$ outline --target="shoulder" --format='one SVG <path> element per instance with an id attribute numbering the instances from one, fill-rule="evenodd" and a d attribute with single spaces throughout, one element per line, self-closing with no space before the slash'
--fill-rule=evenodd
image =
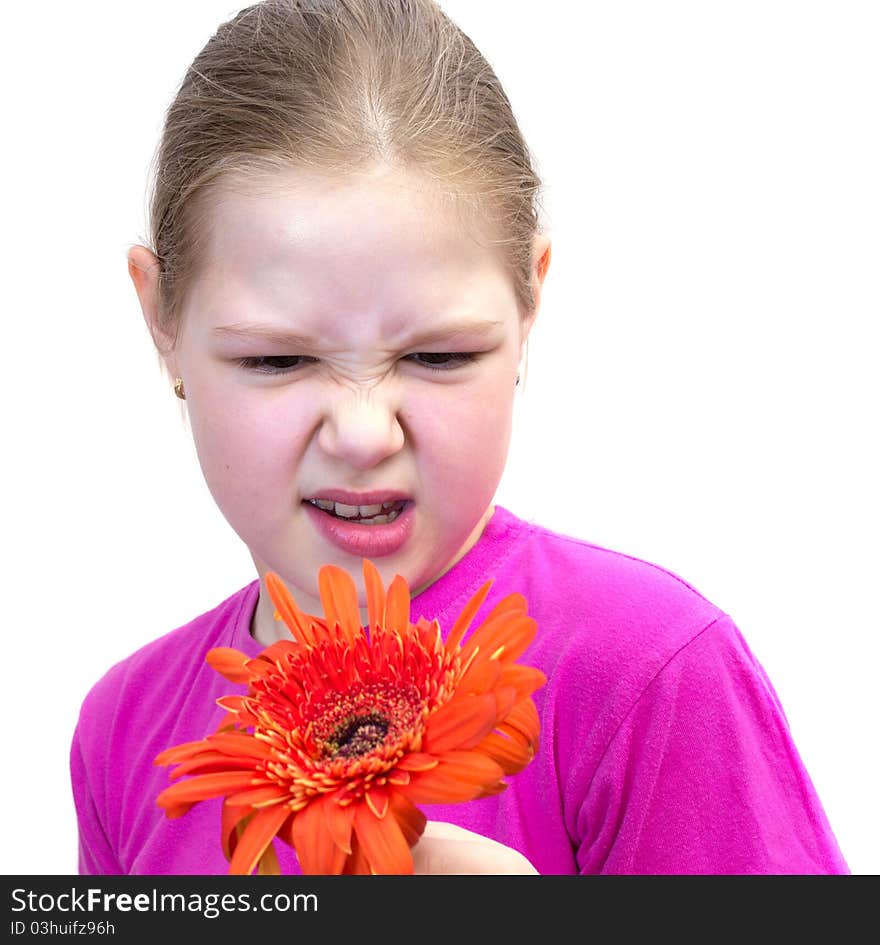
<path id="1" fill-rule="evenodd" d="M 620 724 L 640 701 L 650 698 L 660 684 L 676 678 L 676 667 L 687 666 L 693 694 L 701 682 L 717 678 L 720 667 L 732 660 L 775 702 L 771 686 L 731 617 L 682 576 L 664 566 L 511 516 L 511 543 L 500 577 L 503 584 L 497 594 L 521 591 L 528 601 L 528 611 L 538 624 L 535 640 L 523 660 L 544 670 L 549 682 L 536 697 L 548 714 L 546 722 L 555 726 L 565 750 L 591 755 L 594 761 L 600 757 Z"/>
<path id="2" fill-rule="evenodd" d="M 706 601 L 702 594 L 683 577 L 661 564 L 591 542 L 585 538 L 550 529 L 533 521 L 520 520 L 521 527 L 517 539 L 518 549 L 533 562 L 547 568 L 575 568 L 578 577 L 587 582 L 584 587 L 602 595 L 613 594 L 625 589 L 638 598 L 645 595 L 655 602 L 658 597 Z"/>
<path id="3" fill-rule="evenodd" d="M 115 664 L 94 684 L 84 699 L 77 728 L 78 738 L 87 737 L 97 726 L 105 735 L 116 719 L 130 711 L 146 716 L 174 701 L 175 694 L 191 691 L 207 670 L 209 675 L 214 674 L 205 662 L 206 653 L 215 646 L 235 646 L 237 637 L 256 600 L 257 582 L 253 582 L 235 593 L 216 606 L 150 642 Z"/>
<path id="4" fill-rule="evenodd" d="M 653 664 L 657 668 L 725 614 L 722 610 L 682 576 L 660 564 L 511 516 L 513 539 L 504 568 L 505 594 L 512 589 L 520 590 L 529 602 L 529 611 L 543 628 L 540 635 L 572 657 L 578 653 L 590 658 L 619 663 L 612 671 L 624 665 Z"/>

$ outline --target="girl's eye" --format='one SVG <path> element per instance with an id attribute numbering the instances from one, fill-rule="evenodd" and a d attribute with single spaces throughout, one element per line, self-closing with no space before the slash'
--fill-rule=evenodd
<path id="1" fill-rule="evenodd" d="M 302 362 L 311 362 L 317 359 L 304 356 L 260 356 L 258 357 L 246 357 L 239 359 L 238 363 L 240 367 L 260 373 L 275 374 L 288 373 L 297 369 Z"/>
<path id="2" fill-rule="evenodd" d="M 423 352 L 407 356 L 413 359 L 425 359 L 416 362 L 432 370 L 448 371 L 475 360 L 477 356 L 474 352 L 441 353 Z"/>
<path id="3" fill-rule="evenodd" d="M 296 371 L 303 363 L 316 362 L 316 358 L 304 356 L 254 356 L 237 359 L 239 366 L 257 373 L 274 374 L 290 373 Z M 408 355 L 407 358 L 412 359 L 417 363 L 434 371 L 448 371 L 476 360 L 476 353 L 468 352 L 443 353 L 424 352 Z"/>

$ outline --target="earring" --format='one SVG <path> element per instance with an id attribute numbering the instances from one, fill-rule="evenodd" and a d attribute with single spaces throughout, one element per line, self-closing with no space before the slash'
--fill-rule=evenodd
<path id="1" fill-rule="evenodd" d="M 182 378 L 179 377 L 175 379 L 174 388 L 174 392 L 179 399 L 184 400 L 186 399 L 184 384 Z"/>
<path id="2" fill-rule="evenodd" d="M 515 386 L 516 387 L 518 387 L 520 383 L 520 374 L 518 373 L 516 377 Z"/>

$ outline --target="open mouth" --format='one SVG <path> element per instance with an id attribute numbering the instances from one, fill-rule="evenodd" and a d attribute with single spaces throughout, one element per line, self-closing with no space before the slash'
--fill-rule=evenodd
<path id="1" fill-rule="evenodd" d="M 376 525 L 387 524 L 394 521 L 401 513 L 407 504 L 407 500 L 391 501 L 379 504 L 356 506 L 320 499 L 308 499 L 307 502 L 329 515 L 335 518 L 355 524 L 368 525 Z"/>

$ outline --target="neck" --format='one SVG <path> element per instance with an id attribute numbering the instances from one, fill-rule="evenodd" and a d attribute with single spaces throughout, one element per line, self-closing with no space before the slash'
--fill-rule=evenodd
<path id="1" fill-rule="evenodd" d="M 258 572 L 260 576 L 260 596 L 251 621 L 250 633 L 252 637 L 265 647 L 281 639 L 290 639 L 290 633 L 283 621 L 274 619 L 275 608 L 261 579 L 266 569 L 258 564 Z M 457 564 L 477 542 L 494 513 L 495 505 L 490 505 L 462 546 L 449 562 L 429 580 L 411 592 L 411 596 L 415 597 L 434 584 Z M 312 598 L 298 592 L 295 596 L 297 606 L 306 613 L 317 615 L 324 612 L 319 598 Z M 362 627 L 368 623 L 367 607 L 360 607 L 360 616 Z"/>

